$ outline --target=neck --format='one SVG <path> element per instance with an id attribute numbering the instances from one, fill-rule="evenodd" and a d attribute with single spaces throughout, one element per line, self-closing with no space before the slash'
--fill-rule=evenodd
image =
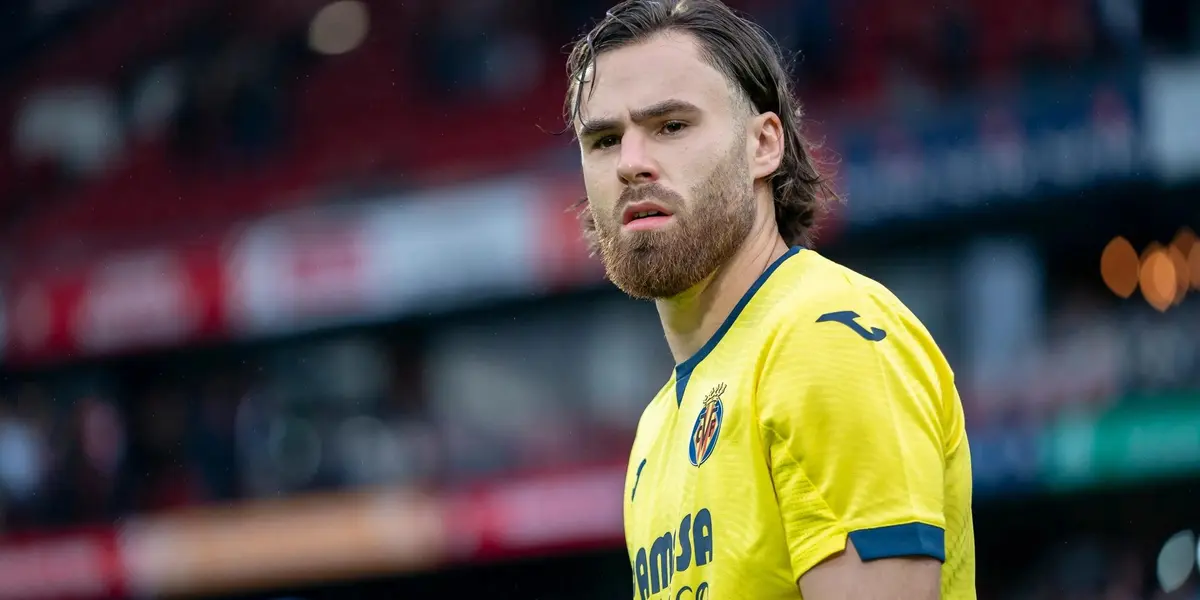
<path id="1" fill-rule="evenodd" d="M 692 288 L 675 297 L 655 301 L 668 344 L 676 363 L 682 363 L 696 353 L 715 333 L 736 305 L 758 278 L 772 263 L 789 249 L 776 231 L 773 222 L 765 224 L 757 224 L 751 234 L 735 254 L 714 273 Z"/>

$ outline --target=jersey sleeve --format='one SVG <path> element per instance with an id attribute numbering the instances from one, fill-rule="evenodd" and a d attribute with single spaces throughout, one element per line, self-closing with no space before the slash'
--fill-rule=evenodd
<path id="1" fill-rule="evenodd" d="M 888 309 L 861 310 L 833 312 L 798 320 L 778 330 L 764 357 L 758 385 L 758 406 L 763 442 L 784 523 L 793 571 L 797 579 L 819 562 L 845 549 L 848 537 L 864 560 L 904 556 L 928 556 L 945 561 L 945 519 L 943 506 L 946 447 L 942 418 L 946 376 L 953 391 L 952 376 L 927 332 L 915 320 Z"/>

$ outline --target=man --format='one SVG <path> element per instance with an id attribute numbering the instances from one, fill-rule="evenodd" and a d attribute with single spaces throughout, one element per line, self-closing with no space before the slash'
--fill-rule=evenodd
<path id="1" fill-rule="evenodd" d="M 961 405 L 948 364 L 924 327 L 886 288 L 807 249 L 825 186 L 807 153 L 779 51 L 760 29 L 715 0 L 629 0 L 613 8 L 570 54 L 567 111 L 580 145 L 587 196 L 581 214 L 586 236 L 602 259 L 610 280 L 632 297 L 655 300 L 676 367 L 670 380 L 645 409 L 632 451 L 624 499 L 626 533 L 637 599 L 701 599 L 910 600 L 975 598 L 970 461 Z"/>

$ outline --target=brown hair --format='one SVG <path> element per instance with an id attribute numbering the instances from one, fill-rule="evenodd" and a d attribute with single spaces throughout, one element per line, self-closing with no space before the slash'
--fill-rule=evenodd
<path id="1" fill-rule="evenodd" d="M 815 221 L 837 197 L 818 168 L 810 152 L 812 148 L 802 132 L 802 107 L 792 92 L 789 75 L 779 47 L 761 27 L 738 14 L 718 0 L 626 0 L 613 7 L 593 29 L 574 44 L 566 64 L 570 80 L 565 109 L 569 129 L 577 121 L 587 72 L 599 54 L 647 39 L 658 33 L 676 31 L 694 35 L 704 59 L 726 76 L 756 113 L 774 112 L 781 121 L 784 137 L 784 151 L 779 168 L 770 176 L 778 231 L 788 245 L 812 245 L 815 232 Z"/>

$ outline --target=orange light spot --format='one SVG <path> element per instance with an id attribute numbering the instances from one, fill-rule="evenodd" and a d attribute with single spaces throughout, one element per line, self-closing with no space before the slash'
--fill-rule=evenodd
<path id="1" fill-rule="evenodd" d="M 1118 236 L 1107 244 L 1101 256 L 1101 275 L 1106 285 L 1117 295 L 1123 298 L 1129 298 L 1137 289 L 1139 277 L 1139 258 L 1137 252 L 1128 240 Z"/>
<path id="2" fill-rule="evenodd" d="M 1174 266 L 1167 252 L 1160 248 L 1148 254 L 1142 264 L 1139 275 L 1141 289 L 1144 297 L 1155 309 L 1162 312 L 1168 309 L 1175 301 L 1177 280 Z"/>
<path id="3" fill-rule="evenodd" d="M 1183 301 L 1191 285 L 1190 271 L 1187 256 L 1176 246 L 1173 245 L 1166 250 L 1166 254 L 1171 262 L 1176 281 L 1174 296 L 1174 303 L 1177 304 Z"/>
<path id="4" fill-rule="evenodd" d="M 1196 289 L 1200 289 L 1200 244 L 1194 244 L 1189 254 L 1189 263 L 1190 279 L 1192 287 Z"/>
<path id="5" fill-rule="evenodd" d="M 1189 256 L 1197 241 L 1197 236 L 1189 227 L 1183 227 L 1177 233 L 1171 243 L 1172 247 L 1178 248 L 1181 254 L 1186 257 Z"/>

